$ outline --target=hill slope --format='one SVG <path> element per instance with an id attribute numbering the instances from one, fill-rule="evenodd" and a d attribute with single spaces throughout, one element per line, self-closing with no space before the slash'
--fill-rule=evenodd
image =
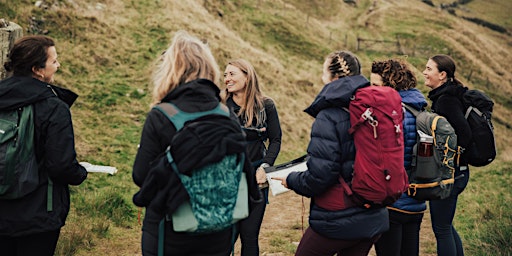
<path id="1" fill-rule="evenodd" d="M 316 0 L 249 0 L 239 1 L 217 0 L 164 0 L 46 1 L 38 8 L 29 0 L 14 1 L 0 0 L 0 18 L 5 17 L 27 29 L 27 33 L 48 31 L 57 41 L 57 48 L 62 66 L 55 82 L 77 92 L 80 96 L 72 110 L 73 114 L 79 158 L 92 163 L 117 166 L 120 171 L 116 176 L 91 175 L 86 183 L 73 189 L 74 207 L 59 247 L 66 254 L 77 250 L 82 254 L 106 255 L 109 250 L 116 248 L 114 255 L 128 255 L 138 253 L 139 226 L 133 222 L 138 212 L 131 204 L 131 196 L 136 190 L 131 180 L 131 167 L 149 103 L 152 63 L 167 46 L 175 30 L 184 29 L 207 40 L 221 68 L 231 58 L 244 58 L 253 63 L 262 81 L 264 93 L 276 100 L 283 128 L 283 147 L 278 162 L 282 162 L 304 154 L 307 145 L 312 118 L 302 112 L 322 87 L 320 78 L 323 59 L 331 50 L 347 49 L 356 53 L 363 63 L 364 74 L 368 75 L 372 60 L 393 57 L 406 58 L 414 67 L 422 91 L 427 92 L 421 73 L 429 56 L 439 53 L 451 54 L 458 64 L 457 76 L 468 86 L 484 90 L 496 100 L 495 122 L 500 152 L 499 161 L 512 162 L 512 150 L 507 145 L 512 143 L 511 125 L 512 107 L 512 37 L 512 19 L 506 10 L 511 10 L 512 2 L 507 0 L 474 0 L 450 9 L 439 9 L 440 4 L 452 1 L 433 1 L 435 8 L 421 1 L 376 0 L 359 0 L 355 6 L 342 1 Z M 497 24 L 509 32 L 498 32 L 470 21 L 466 17 L 474 17 Z"/>

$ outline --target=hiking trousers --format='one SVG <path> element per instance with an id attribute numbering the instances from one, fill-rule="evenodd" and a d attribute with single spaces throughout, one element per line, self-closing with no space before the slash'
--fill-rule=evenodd
<path id="1" fill-rule="evenodd" d="M 380 236 L 380 234 L 370 239 L 350 240 L 331 239 L 323 236 L 317 233 L 308 227 L 305 232 L 296 251 L 295 256 L 331 256 L 335 255 L 342 256 L 367 256 L 373 244 Z"/>
<path id="2" fill-rule="evenodd" d="M 0 245 L 1 255 L 12 256 L 27 256 L 31 255 L 44 256 L 52 256 L 54 255 L 57 243 L 60 233 L 60 229 L 57 230 L 39 233 L 16 237 L 4 236 L 0 236 Z"/>
<path id="3" fill-rule="evenodd" d="M 174 232 L 173 230 L 171 221 L 165 221 L 164 242 L 164 250 L 163 252 L 165 256 L 229 256 L 232 250 L 233 233 L 233 229 L 229 228 L 218 232 L 205 234 L 192 234 L 181 232 Z M 143 224 L 142 241 L 142 255 L 147 256 L 158 256 L 159 222 L 155 222 L 145 219 Z"/>
<path id="4" fill-rule="evenodd" d="M 410 214 L 405 213 L 393 210 L 389 210 L 390 228 L 388 231 L 384 232 L 375 245 L 376 252 L 378 256 L 419 256 L 420 229 L 424 213 Z"/>
<path id="5" fill-rule="evenodd" d="M 238 229 L 238 235 L 240 236 L 241 244 L 241 256 L 259 256 L 259 238 L 260 228 L 263 220 L 268 198 L 269 187 L 261 189 L 262 193 L 267 199 L 263 200 L 255 205 L 246 219 L 239 221 L 237 225 Z"/>
<path id="6" fill-rule="evenodd" d="M 468 183 L 469 179 L 469 171 L 466 166 L 464 171 L 456 170 L 455 175 L 456 179 L 454 185 L 451 195 L 447 198 L 440 200 L 433 200 L 429 201 L 432 226 L 437 242 L 437 250 L 438 256 L 464 256 L 462 242 L 453 224 L 453 220 L 456 210 L 458 195 L 464 190 Z"/>

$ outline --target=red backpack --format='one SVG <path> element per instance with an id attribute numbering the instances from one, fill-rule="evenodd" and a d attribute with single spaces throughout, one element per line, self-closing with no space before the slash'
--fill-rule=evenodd
<path id="1" fill-rule="evenodd" d="M 408 188 L 408 178 L 404 166 L 403 120 L 404 114 L 401 102 L 401 98 L 397 91 L 390 87 L 376 86 L 369 86 L 357 90 L 349 105 L 351 127 L 348 132 L 353 135 L 356 151 L 353 178 L 347 192 L 357 204 L 367 207 L 381 207 L 389 205 L 396 201 Z"/>

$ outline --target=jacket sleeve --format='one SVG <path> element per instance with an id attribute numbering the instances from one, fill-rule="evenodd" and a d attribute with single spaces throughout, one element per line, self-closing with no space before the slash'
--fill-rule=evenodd
<path id="1" fill-rule="evenodd" d="M 267 119 L 266 124 L 267 122 L 267 133 L 269 141 L 268 149 L 266 154 L 263 160 L 264 163 L 268 163 L 269 165 L 273 165 L 280 151 L 281 147 L 282 132 L 279 119 L 278 113 L 276 107 L 274 103 L 270 98 L 265 101 L 265 108 Z"/>
<path id="2" fill-rule="evenodd" d="M 467 149 L 471 145 L 472 139 L 472 132 L 468 122 L 467 121 L 464 116 L 465 111 L 464 107 L 462 103 L 456 96 L 448 95 L 442 95 L 436 103 L 436 112 L 440 115 L 444 116 L 447 120 L 453 127 L 457 135 L 457 145 Z"/>
<path id="3" fill-rule="evenodd" d="M 132 176 L 134 182 L 137 186 L 141 187 L 148 174 L 151 164 L 157 157 L 159 155 L 166 150 L 167 146 L 170 145 L 172 138 L 176 132 L 175 128 L 172 124 L 163 114 L 156 110 L 152 110 L 148 113 L 142 132 L 141 137 L 133 167 Z"/>
<path id="4" fill-rule="evenodd" d="M 354 157 L 353 143 L 348 132 L 350 125 L 349 117 L 348 113 L 343 110 L 336 108 L 331 108 L 320 111 L 313 124 L 311 132 L 311 139 L 308 148 L 308 153 L 310 157 L 307 163 L 308 170 L 304 172 L 294 172 L 288 175 L 287 180 L 288 187 L 297 193 L 304 196 L 310 197 L 319 195 L 338 182 L 339 175 L 347 169 L 351 168 Z"/>
<path id="5" fill-rule="evenodd" d="M 38 109 L 42 111 L 49 111 L 41 114 L 47 117 L 44 130 L 46 128 L 43 148 L 45 156 L 43 162 L 44 167 L 52 181 L 63 184 L 78 185 L 82 183 L 87 178 L 87 172 L 84 167 L 79 164 L 76 158 L 74 135 L 73 126 L 69 107 L 62 101 L 55 97 L 50 99 L 44 103 L 49 105 Z"/>
<path id="6" fill-rule="evenodd" d="M 416 131 L 416 118 L 413 114 L 408 111 L 405 111 L 404 116 L 403 124 L 404 146 L 404 165 L 405 169 L 409 171 L 411 168 L 413 148 L 416 143 L 417 138 Z"/>

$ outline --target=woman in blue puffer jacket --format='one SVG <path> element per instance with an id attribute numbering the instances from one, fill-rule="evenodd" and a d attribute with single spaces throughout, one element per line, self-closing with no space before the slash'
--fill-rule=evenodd
<path id="1" fill-rule="evenodd" d="M 312 198 L 310 208 L 309 225 L 300 242 L 295 255 L 343 255 L 360 256 L 367 255 L 375 241 L 389 228 L 388 213 L 386 208 L 367 209 L 355 205 L 346 195 L 339 179 L 351 180 L 355 155 L 355 150 L 353 138 L 348 132 L 350 125 L 350 117 L 347 110 L 352 96 L 358 88 L 369 86 L 369 81 L 364 77 L 360 75 L 361 66 L 357 57 L 348 51 L 337 51 L 328 55 L 324 63 L 322 80 L 325 85 L 314 101 L 305 111 L 315 119 L 311 131 L 311 138 L 308 149 L 307 171 L 290 173 L 287 177 L 275 178 L 281 181 L 284 186 L 303 196 Z"/>
<path id="2" fill-rule="evenodd" d="M 426 202 L 416 200 L 404 194 L 392 206 L 388 207 L 389 211 L 389 215 L 390 229 L 384 233 L 375 245 L 376 251 L 378 256 L 398 256 L 403 255 L 414 256 L 419 254 L 419 233 L 422 220 L 426 207 Z M 417 83 L 415 76 L 404 61 L 390 59 L 382 61 L 373 61 L 372 66 L 370 79 L 372 85 L 379 86 L 388 86 L 397 90 L 402 98 L 402 102 L 420 111 L 426 107 L 427 103 L 425 98 L 421 92 L 415 88 Z M 410 173 L 412 158 L 413 147 L 416 143 L 416 119 L 414 115 L 406 110 L 403 123 L 404 137 L 404 166 L 408 173 Z"/>

